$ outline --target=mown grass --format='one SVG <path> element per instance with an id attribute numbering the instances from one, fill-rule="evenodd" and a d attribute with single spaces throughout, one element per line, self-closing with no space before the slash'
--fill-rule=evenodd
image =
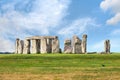
<path id="1" fill-rule="evenodd" d="M 118 80 L 120 79 L 119 74 L 120 76 L 120 54 L 31 54 L 27 55 L 9 54 L 1 54 L 0 57 L 0 80 L 4 80 L 9 78 L 9 80 L 16 80 L 15 77 L 16 75 L 17 80 L 107 80 L 111 79 Z M 29 77 L 22 76 L 25 75 Z"/>

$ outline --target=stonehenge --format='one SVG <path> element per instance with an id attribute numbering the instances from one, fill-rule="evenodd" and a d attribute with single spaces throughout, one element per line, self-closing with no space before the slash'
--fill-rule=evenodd
<path id="1" fill-rule="evenodd" d="M 18 38 L 16 39 L 15 46 L 15 54 L 37 54 L 52 53 L 62 53 L 62 49 L 60 47 L 58 36 L 34 36 L 30 37 L 26 37 L 25 40 L 21 40 Z M 79 37 L 75 35 L 71 38 L 73 39 L 65 39 L 64 44 L 63 53 L 79 54 L 83 54 L 87 53 L 87 36 L 85 33 L 82 37 L 82 39 L 79 38 Z M 110 52 L 110 48 L 111 46 L 110 44 L 110 40 L 105 40 L 104 45 L 104 52 L 102 53 L 107 54 L 111 53 Z"/>
<path id="2" fill-rule="evenodd" d="M 82 41 L 78 36 L 74 35 L 72 38 L 72 42 L 70 39 L 65 40 L 64 43 L 64 53 L 71 53 L 75 54 L 86 53 L 87 51 L 86 52 L 87 46 L 87 35 L 85 34 L 84 33 Z"/>
<path id="3" fill-rule="evenodd" d="M 24 41 L 17 38 L 16 40 L 15 47 L 15 53 L 18 54 L 31 54 L 42 53 L 40 54 L 45 53 L 59 53 L 60 51 L 59 44 L 59 40 L 57 36 L 34 36 L 32 37 L 27 37 Z"/>

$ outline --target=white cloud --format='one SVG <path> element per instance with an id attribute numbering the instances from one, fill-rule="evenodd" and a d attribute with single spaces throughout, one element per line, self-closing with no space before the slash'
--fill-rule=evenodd
<path id="1" fill-rule="evenodd" d="M 4 42 L 4 44 L 10 43 L 9 45 L 13 45 L 11 43 L 15 43 L 10 40 L 11 39 L 15 39 L 16 37 L 23 38 L 27 37 L 29 35 L 45 35 L 51 33 L 48 31 L 53 28 L 60 24 L 63 19 L 67 14 L 67 10 L 70 3 L 70 0 L 33 0 L 24 0 L 26 1 L 20 0 L 16 0 L 9 3 L 2 4 L 0 10 L 3 12 L 1 13 L 0 14 L 0 37 L 4 38 L 0 40 L 2 42 Z M 0 44 L 0 50 L 6 50 L 2 48 L 6 48 L 9 52 L 9 49 L 11 52 L 11 47 L 6 47 L 6 46 L 7 45 Z M 30 6 L 27 5 L 29 4 Z"/>
<path id="2" fill-rule="evenodd" d="M 111 10 L 113 14 L 115 14 L 112 18 L 107 20 L 106 23 L 110 25 L 114 25 L 120 22 L 120 0 L 105 0 L 101 2 L 100 7 L 105 11 Z"/>
<path id="3" fill-rule="evenodd" d="M 120 22 L 120 13 L 116 13 L 116 15 L 115 16 L 108 20 L 107 21 L 106 23 L 112 25 L 114 25 Z"/>
<path id="4" fill-rule="evenodd" d="M 87 32 L 88 30 L 92 28 L 93 29 L 95 27 L 101 26 L 97 24 L 94 19 L 90 18 L 81 18 L 76 20 L 74 20 L 71 24 L 67 24 L 69 25 L 61 29 L 61 30 L 57 33 L 66 37 L 66 36 L 70 36 L 68 37 L 75 35 L 73 34 L 80 35 Z"/>
<path id="5" fill-rule="evenodd" d="M 1 52 L 7 51 L 12 52 L 14 48 L 14 46 L 13 42 L 9 41 L 11 40 L 5 40 L 7 39 L 0 38 L 0 43 L 1 41 L 0 46 L 1 46 L 0 49 Z"/>
<path id="6" fill-rule="evenodd" d="M 18 37 L 23 39 L 26 37 L 33 35 L 46 35 L 50 34 L 50 30 L 55 31 L 57 35 L 58 34 L 59 34 L 63 36 L 71 36 L 75 34 L 77 35 L 81 35 L 82 33 L 86 33 L 86 32 L 94 27 L 100 26 L 98 25 L 97 25 L 94 19 L 90 18 L 82 18 L 74 20 L 70 23 L 66 24 L 68 25 L 64 27 L 63 25 L 61 28 L 60 24 L 63 23 L 64 23 L 64 19 L 66 15 L 68 15 L 67 11 L 71 2 L 71 0 L 24 0 L 26 1 L 20 0 L 14 0 L 8 3 L 2 4 L 0 8 L 0 38 L 1 36 L 0 42 L 1 40 L 0 47 L 0 51 L 14 51 L 14 41 L 11 41 Z M 56 30 L 56 27 L 58 29 L 60 30 Z M 5 45 L 8 44 L 10 45 Z M 59 29 L 58 27 L 59 25 Z"/>

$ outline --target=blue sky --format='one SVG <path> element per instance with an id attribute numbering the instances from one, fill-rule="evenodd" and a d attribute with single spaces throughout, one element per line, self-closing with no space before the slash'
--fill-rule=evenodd
<path id="1" fill-rule="evenodd" d="M 64 45 L 64 40 L 67 38 L 72 38 L 73 35 L 78 35 L 81 39 L 83 34 L 87 34 L 88 36 L 88 40 L 87 51 L 92 52 L 96 51 L 100 52 L 104 50 L 104 40 L 109 39 L 110 39 L 111 43 L 111 51 L 114 52 L 120 52 L 120 7 L 120 1 L 118 0 L 23 0 L 0 0 L 0 47 L 0 51 L 14 51 L 15 40 L 16 38 L 25 39 L 25 37 L 39 35 L 55 35 L 59 36 L 60 44 L 62 49 Z"/>

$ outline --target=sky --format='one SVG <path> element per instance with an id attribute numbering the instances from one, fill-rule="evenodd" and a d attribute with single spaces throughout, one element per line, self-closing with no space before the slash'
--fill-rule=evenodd
<path id="1" fill-rule="evenodd" d="M 60 46 L 63 50 L 64 44 L 64 40 L 67 39 L 71 39 L 73 35 L 77 35 L 81 40 L 83 34 L 87 34 L 88 35 L 87 42 L 87 51 L 90 52 L 100 52 L 104 51 L 104 41 L 109 38 L 111 45 L 111 51 L 114 52 L 120 52 L 120 0 L 0 0 L 0 52 L 13 52 L 15 48 L 15 42 L 16 38 L 25 39 L 25 37 L 36 36 L 58 36 L 60 41 Z"/>

